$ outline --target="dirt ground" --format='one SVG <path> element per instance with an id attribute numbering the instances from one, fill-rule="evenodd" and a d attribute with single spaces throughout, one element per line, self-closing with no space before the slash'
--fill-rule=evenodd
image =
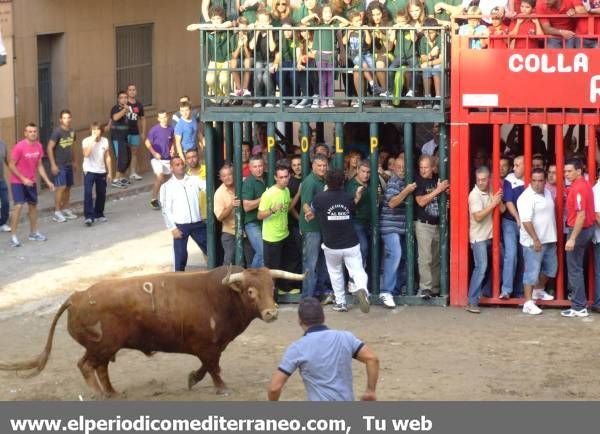
<path id="1" fill-rule="evenodd" d="M 582 319 L 562 319 L 558 310 L 547 309 L 540 317 L 526 317 L 517 308 L 484 309 L 482 315 L 474 315 L 457 308 L 400 307 L 392 311 L 373 306 L 370 314 L 362 314 L 357 308 L 346 314 L 326 310 L 328 326 L 352 331 L 374 349 L 381 359 L 378 399 L 385 400 L 592 400 L 600 399 L 600 382 L 596 367 L 600 354 L 600 322 L 597 315 Z M 54 312 L 70 292 L 83 289 L 104 276 L 120 276 L 170 270 L 172 258 L 170 239 L 164 230 L 160 213 L 148 211 L 146 194 L 108 203 L 109 223 L 85 228 L 80 220 L 63 224 L 51 223 L 47 217 L 41 221 L 41 229 L 50 237 L 47 243 L 26 243 L 19 249 L 8 249 L 6 235 L 0 237 L 0 254 L 3 264 L 0 270 L 0 360 L 14 361 L 34 356 L 42 350 Z M 216 396 L 209 378 L 187 391 L 187 374 L 200 366 L 198 360 L 188 355 L 157 354 L 150 358 L 138 352 L 123 349 L 110 367 L 111 378 L 116 389 L 124 393 L 124 399 L 139 400 L 265 400 L 266 386 L 287 345 L 302 334 L 296 320 L 295 306 L 283 305 L 277 322 L 268 325 L 257 320 L 223 353 L 221 367 L 230 391 L 229 396 Z M 64 317 L 58 325 L 51 357 L 45 370 L 36 377 L 24 379 L 11 372 L 0 372 L 0 400 L 93 400 L 75 364 L 84 351 L 68 334 Z M 297 372 L 289 381 L 281 398 L 287 400 L 304 400 L 302 383 Z M 354 362 L 355 390 L 358 396 L 365 385 L 364 366 Z M 203 261 L 195 246 L 189 262 L 197 267 Z"/>

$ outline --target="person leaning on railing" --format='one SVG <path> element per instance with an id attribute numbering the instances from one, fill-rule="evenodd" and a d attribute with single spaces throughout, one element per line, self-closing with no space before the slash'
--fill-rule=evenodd
<path id="1" fill-rule="evenodd" d="M 256 98 L 267 97 L 265 107 L 273 107 L 273 103 L 272 99 L 267 99 L 273 97 L 275 93 L 274 85 L 272 75 L 277 70 L 274 61 L 277 51 L 277 39 L 274 31 L 270 29 L 271 16 L 266 9 L 260 9 L 257 13 L 257 20 L 255 24 L 255 30 L 249 44 L 249 48 L 254 51 L 255 66 L 254 71 L 254 94 Z M 263 103 L 263 99 L 257 99 L 253 107 L 262 107 Z"/>
<path id="2" fill-rule="evenodd" d="M 228 67 L 235 41 L 234 42 L 233 34 L 225 30 L 207 30 L 205 34 L 205 45 L 207 52 L 208 65 L 206 75 L 206 82 L 208 89 L 208 94 L 214 98 L 210 102 L 222 102 L 222 97 L 227 97 L 229 93 L 229 77 L 230 73 Z M 212 24 L 217 25 L 222 24 L 225 19 L 225 12 L 223 8 L 219 6 L 212 6 L 209 10 L 209 16 Z"/>
<path id="3" fill-rule="evenodd" d="M 423 70 L 423 85 L 425 98 L 431 98 L 431 88 L 430 79 L 434 80 L 433 81 L 435 93 L 435 97 L 439 99 L 441 96 L 441 68 L 443 60 L 441 41 L 439 31 L 434 29 L 426 29 L 424 35 L 419 41 L 419 52 L 421 67 Z M 439 101 L 432 104 L 426 100 L 421 107 L 427 108 L 440 109 Z M 438 25 L 437 21 L 433 18 L 427 18 L 424 23 L 427 27 L 434 27 Z"/>
<path id="4" fill-rule="evenodd" d="M 562 17 L 542 18 L 540 22 L 545 34 L 551 36 L 547 41 L 546 48 L 577 48 L 579 41 L 576 35 L 577 23 L 578 19 L 571 17 L 575 14 L 586 14 L 587 12 L 580 0 L 545 0 L 536 2 L 536 14 L 545 15 L 565 15 Z"/>
<path id="5" fill-rule="evenodd" d="M 541 36 L 545 35 L 538 18 L 529 17 L 533 12 L 536 2 L 535 0 L 521 0 L 520 9 L 520 14 L 511 21 L 509 35 L 517 38 L 511 38 L 510 44 L 510 48 L 518 49 L 529 48 L 538 48 L 540 40 L 535 39 L 532 42 L 530 36 L 535 35 Z"/>
<path id="6" fill-rule="evenodd" d="M 247 28 L 249 23 L 247 18 L 241 17 L 237 20 L 238 25 L 233 40 L 233 50 L 231 54 L 230 66 L 232 79 L 235 89 L 230 95 L 236 97 L 243 97 L 252 96 L 249 89 L 252 70 L 252 52 L 249 47 L 249 40 Z"/>
<path id="7" fill-rule="evenodd" d="M 388 14 L 387 9 L 378 2 L 373 2 L 368 5 L 366 16 L 368 20 L 368 25 L 374 28 L 372 31 L 368 30 L 364 30 L 365 33 L 370 33 L 372 40 L 372 50 L 375 62 L 375 72 L 374 76 L 375 80 L 371 90 L 374 96 L 388 96 L 387 87 L 387 76 L 386 69 L 389 62 L 388 51 L 392 48 L 390 45 L 390 32 L 378 28 L 387 26 L 388 22 Z M 381 107 L 389 107 L 388 101 L 381 101 Z"/>

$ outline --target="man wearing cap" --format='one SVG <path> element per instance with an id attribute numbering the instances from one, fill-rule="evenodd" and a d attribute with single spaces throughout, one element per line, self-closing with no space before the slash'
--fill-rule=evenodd
<path id="1" fill-rule="evenodd" d="M 325 320 L 323 309 L 319 301 L 313 297 L 307 297 L 300 302 L 298 309 L 299 325 L 305 332 L 303 336 L 288 347 L 278 368 L 275 372 L 268 387 L 268 399 L 272 401 L 279 400 L 283 388 L 288 379 L 296 369 L 300 369 L 300 374 L 303 380 L 308 400 L 313 401 L 354 401 L 352 371 L 352 358 L 366 364 L 367 376 L 367 387 L 361 398 L 363 400 L 376 400 L 376 387 L 379 369 L 379 360 L 377 356 L 370 348 L 348 331 L 342 331 L 330 329 L 324 324 Z"/>

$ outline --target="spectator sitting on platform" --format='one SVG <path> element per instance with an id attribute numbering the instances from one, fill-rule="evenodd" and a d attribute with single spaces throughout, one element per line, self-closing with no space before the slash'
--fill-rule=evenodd
<path id="1" fill-rule="evenodd" d="M 215 30 L 209 31 L 208 29 L 205 34 L 205 43 L 207 50 L 207 60 L 209 61 L 206 72 L 206 82 L 208 89 L 208 95 L 212 96 L 211 102 L 227 102 L 221 99 L 229 95 L 229 79 L 230 73 L 228 68 L 231 56 L 233 39 L 227 30 Z M 217 26 L 225 20 L 225 12 L 223 8 L 219 6 L 212 6 L 209 10 L 210 21 Z"/>
<path id="2" fill-rule="evenodd" d="M 545 34 L 538 18 L 527 17 L 532 14 L 535 7 L 536 1 L 534 0 L 521 0 L 520 9 L 520 14 L 511 21 L 509 36 L 518 37 L 511 40 L 511 48 L 517 49 L 532 48 L 539 48 L 540 40 L 536 38 L 532 38 L 533 35 L 542 36 Z"/>
<path id="3" fill-rule="evenodd" d="M 491 11 L 491 23 L 488 27 L 488 31 L 490 36 L 489 43 L 489 48 L 508 48 L 508 36 L 509 30 L 508 26 L 504 23 L 503 19 L 504 19 L 503 13 L 498 7 L 494 7 Z"/>
<path id="4" fill-rule="evenodd" d="M 248 26 L 248 19 L 244 17 L 240 17 L 237 22 L 238 26 L 233 39 L 233 49 L 231 53 L 231 59 L 229 63 L 230 68 L 235 90 L 230 95 L 234 97 L 248 97 L 252 95 L 249 88 L 252 71 L 252 65 L 253 59 L 252 52 L 249 47 Z"/>
<path id="5" fill-rule="evenodd" d="M 423 78 L 424 98 L 432 98 L 430 80 L 433 79 L 435 95 L 438 100 L 441 96 L 440 88 L 441 88 L 441 69 L 443 62 L 442 49 L 439 31 L 434 29 L 429 29 L 424 32 L 424 36 L 420 39 L 419 44 L 420 65 L 423 70 Z M 440 109 L 439 101 L 432 104 L 428 101 L 425 101 L 420 108 L 433 108 L 435 111 Z M 438 26 L 438 21 L 434 18 L 427 18 L 424 22 L 424 26 Z"/>
<path id="6" fill-rule="evenodd" d="M 548 39 L 546 48 L 577 48 L 579 43 L 576 32 L 578 18 L 570 17 L 575 14 L 588 14 L 582 3 L 576 0 L 544 0 L 536 2 L 535 13 L 541 15 L 564 15 L 564 18 L 558 17 L 540 19 L 540 23 L 543 30 L 546 35 L 553 36 Z"/>
<path id="7" fill-rule="evenodd" d="M 391 93 L 388 91 L 387 74 L 386 69 L 389 63 L 388 52 L 391 48 L 390 42 L 392 31 L 382 30 L 379 28 L 388 26 L 389 19 L 387 9 L 379 1 L 374 1 L 369 4 L 367 8 L 366 14 L 369 26 L 374 28 L 372 31 L 364 30 L 366 33 L 370 33 L 372 49 L 374 54 L 375 66 L 375 72 L 374 76 L 376 85 L 372 87 L 373 96 L 391 97 Z M 390 107 L 389 101 L 384 100 L 379 103 L 384 108 Z"/>
<path id="8" fill-rule="evenodd" d="M 478 49 L 487 48 L 488 42 L 487 36 L 489 35 L 489 29 L 482 23 L 481 16 L 481 10 L 476 6 L 472 6 L 467 9 L 467 14 L 469 17 L 466 24 L 461 25 L 458 30 L 458 34 L 461 36 L 476 36 L 479 38 L 469 38 L 469 49 Z"/>

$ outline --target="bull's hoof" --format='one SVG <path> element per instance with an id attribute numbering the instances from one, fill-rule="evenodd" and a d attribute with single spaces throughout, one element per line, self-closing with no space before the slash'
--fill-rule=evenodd
<path id="1" fill-rule="evenodd" d="M 195 373 L 197 372 L 193 371 L 188 375 L 188 390 L 191 390 L 193 386 L 197 383 L 196 377 Z"/>

